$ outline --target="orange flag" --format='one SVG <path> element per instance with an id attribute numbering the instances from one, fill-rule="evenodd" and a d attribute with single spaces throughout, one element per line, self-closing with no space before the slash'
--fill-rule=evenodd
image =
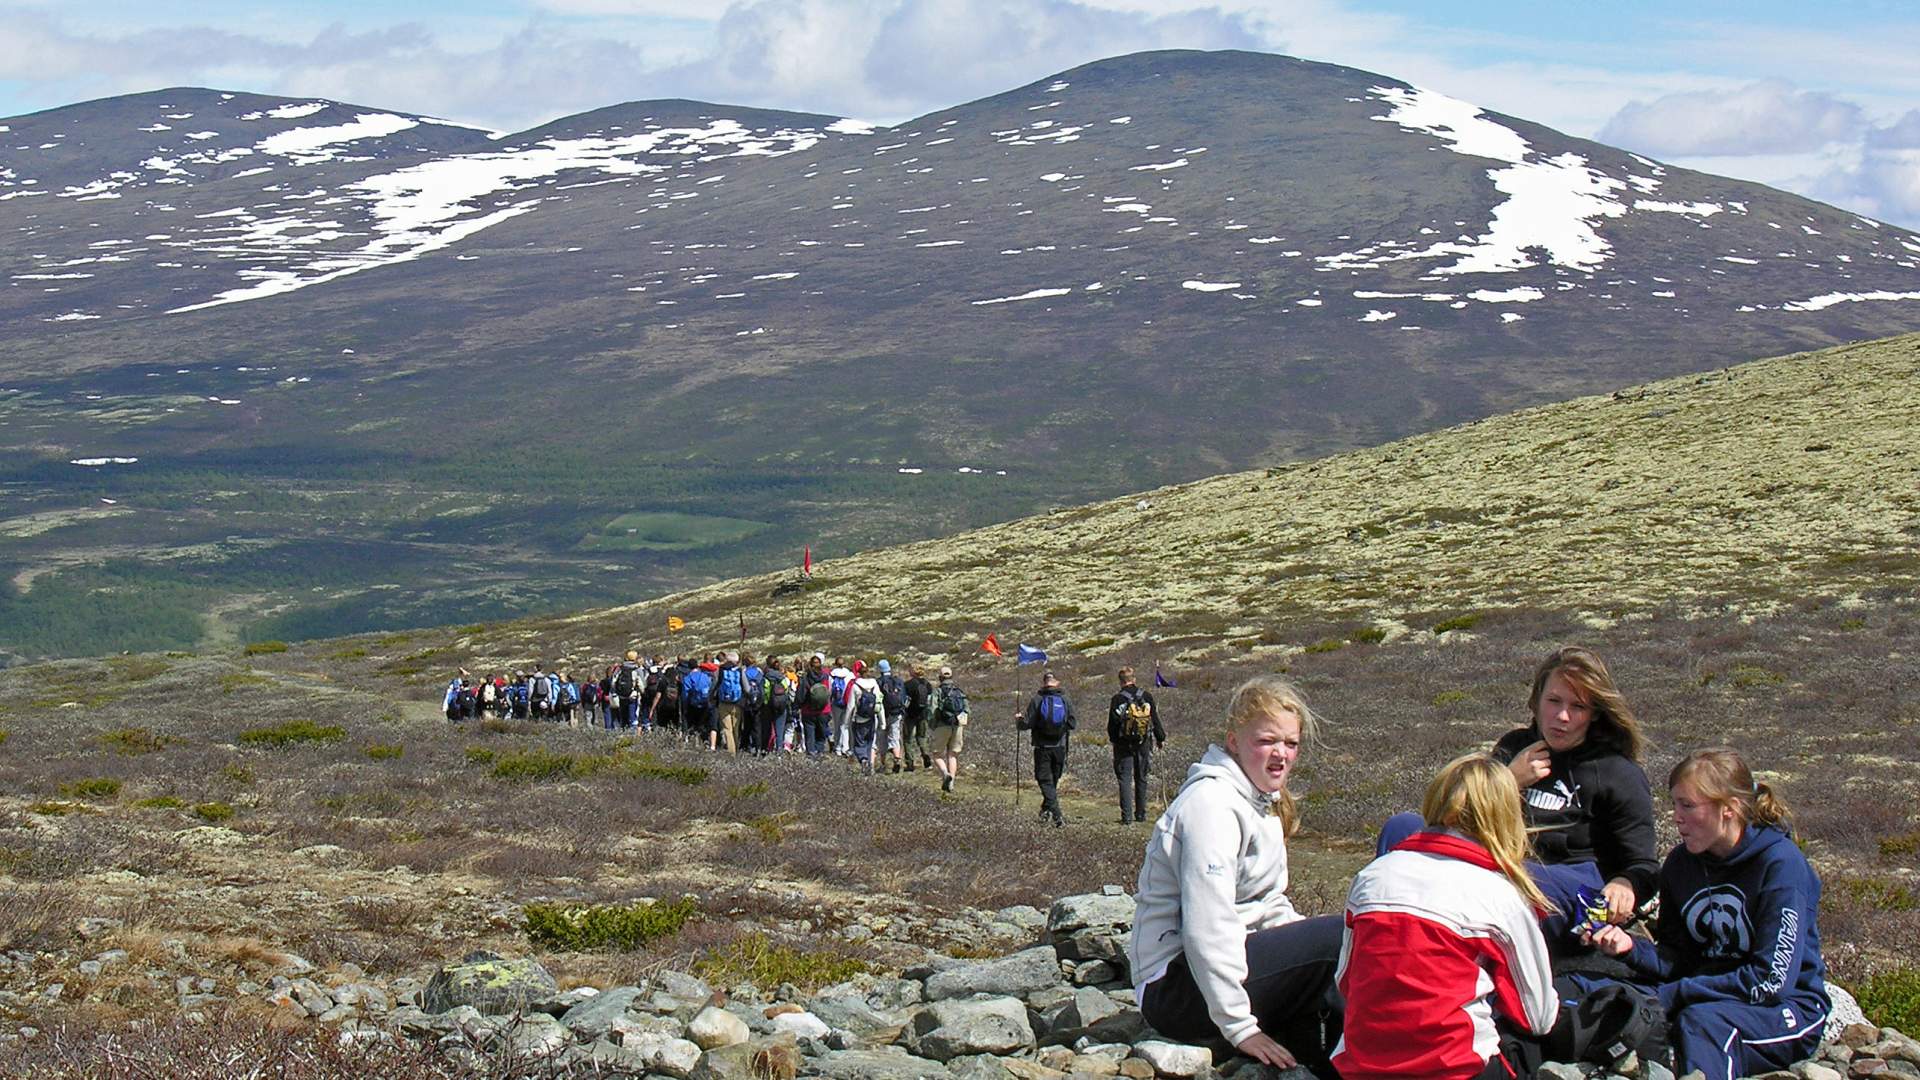
<path id="1" fill-rule="evenodd" d="M 990 633 L 981 644 L 982 651 L 989 653 L 997 657 L 1002 656 L 1002 652 L 997 640 L 996 635 Z"/>

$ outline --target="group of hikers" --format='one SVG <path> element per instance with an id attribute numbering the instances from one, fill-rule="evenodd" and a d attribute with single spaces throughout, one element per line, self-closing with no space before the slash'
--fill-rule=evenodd
<path id="1" fill-rule="evenodd" d="M 1228 1048 L 1282 1070 L 1300 1064 L 1320 1077 L 1522 1078 L 1546 1061 L 1622 1066 L 1626 1055 L 1723 1080 L 1780 1070 L 1815 1053 L 1831 1011 L 1816 919 L 1821 883 L 1792 837 L 1788 808 L 1732 748 L 1700 749 L 1686 755 L 1665 778 L 1680 843 L 1660 861 L 1639 725 L 1601 658 L 1585 648 L 1567 647 L 1550 654 L 1534 673 L 1530 724 L 1443 766 L 1427 785 L 1420 810 L 1383 822 L 1375 857 L 1351 882 L 1343 916 L 1305 917 L 1288 900 L 1287 840 L 1300 814 L 1287 784 L 1316 736 L 1316 718 L 1295 687 L 1276 675 L 1253 678 L 1231 695 L 1222 743 L 1210 745 L 1154 827 L 1139 876 L 1129 958 L 1139 1006 L 1152 1027 L 1167 1037 Z M 1650 918 L 1650 936 L 1630 931 Z"/>
<path id="2" fill-rule="evenodd" d="M 828 660 L 821 652 L 787 661 L 757 661 L 749 652 L 719 651 L 706 660 L 650 658 L 631 651 L 594 678 L 535 666 L 532 671 L 478 678 L 463 669 L 447 685 L 442 710 L 456 724 L 485 716 L 634 731 L 673 730 L 714 750 L 752 754 L 792 753 L 821 758 L 833 753 L 857 762 L 863 773 L 938 770 L 944 792 L 955 790 L 970 712 L 968 697 L 945 665 L 931 682 L 919 664 L 908 664 L 904 679 L 889 660 Z M 1166 733 L 1152 695 L 1137 685 L 1132 667 L 1124 667 L 1108 711 L 1107 730 L 1118 786 L 1121 823 L 1146 822 L 1152 750 L 1165 743 Z M 1058 826 L 1066 824 L 1057 793 L 1077 719 L 1057 676 L 1049 669 L 1015 724 L 1032 739 L 1034 773 L 1041 796 L 1040 817 Z"/>

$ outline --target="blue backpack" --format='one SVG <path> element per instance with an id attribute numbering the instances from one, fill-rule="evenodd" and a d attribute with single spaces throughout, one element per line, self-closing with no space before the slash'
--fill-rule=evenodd
<path id="1" fill-rule="evenodd" d="M 1035 722 L 1033 728 L 1035 734 L 1049 741 L 1058 740 L 1066 731 L 1067 708 L 1064 698 L 1058 694 L 1042 694 L 1039 699 Z"/>
<path id="2" fill-rule="evenodd" d="M 739 703 L 743 697 L 742 679 L 740 669 L 736 667 L 724 667 L 719 673 L 719 681 L 716 697 L 721 703 Z"/>
<path id="3" fill-rule="evenodd" d="M 682 680 L 682 699 L 685 706 L 698 709 L 707 707 L 712 686 L 712 679 L 705 671 L 695 668 Z"/>
<path id="4" fill-rule="evenodd" d="M 574 705 L 579 703 L 580 697 L 580 691 L 576 682 L 568 681 L 562 683 L 560 689 L 560 701 L 562 705 Z"/>

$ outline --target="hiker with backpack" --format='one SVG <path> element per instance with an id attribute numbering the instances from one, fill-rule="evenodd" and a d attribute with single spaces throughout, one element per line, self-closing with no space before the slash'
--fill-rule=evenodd
<path id="1" fill-rule="evenodd" d="M 741 655 L 742 674 L 744 682 L 744 697 L 742 705 L 741 750 L 757 757 L 765 752 L 765 738 L 763 728 L 767 689 L 767 672 L 750 654 L 743 651 Z"/>
<path id="2" fill-rule="evenodd" d="M 554 704 L 554 679 L 544 670 L 542 665 L 537 664 L 529 684 L 529 695 L 531 714 L 534 718 L 545 719 L 551 714 Z"/>
<path id="3" fill-rule="evenodd" d="M 1500 1080 L 1529 1075 L 1529 1062 L 1507 1060 L 1498 1023 L 1543 1037 L 1553 1028 L 1559 1008 L 1547 946 L 1537 914 L 1549 902 L 1526 868 L 1527 836 L 1516 779 L 1504 765 L 1486 754 L 1468 754 L 1447 764 L 1428 785 L 1422 804 L 1423 827 L 1361 870 L 1350 888 L 1336 984 L 1345 1001 L 1344 1035 L 1331 1060 L 1343 1080 L 1415 1076 L 1449 1080 Z"/>
<path id="4" fill-rule="evenodd" d="M 1028 703 L 1024 711 L 1016 716 L 1016 728 L 1031 734 L 1034 769 L 1042 800 L 1039 817 L 1051 820 L 1056 827 L 1064 826 L 1065 819 L 1058 800 L 1057 786 L 1067 764 L 1070 746 L 1070 733 L 1076 725 L 1072 708 L 1055 674 L 1050 670 L 1043 673 L 1041 688 Z"/>
<path id="5" fill-rule="evenodd" d="M 848 737 L 852 758 L 860 764 L 863 775 L 872 775 L 876 770 L 879 752 L 878 737 L 886 729 L 887 715 L 879 681 L 867 674 L 864 661 L 855 660 L 852 669 L 853 679 L 848 685 L 847 697 Z"/>
<path id="6" fill-rule="evenodd" d="M 1224 745 L 1209 745 L 1153 828 L 1136 886 L 1134 926 L 1127 952 L 1140 1011 L 1154 1030 L 1172 1039 L 1214 1045 L 1223 1040 L 1240 1053 L 1276 1068 L 1324 1069 L 1341 1024 L 1333 977 L 1341 949 L 1342 921 L 1339 916 L 1305 917 L 1290 902 L 1287 838 L 1298 827 L 1299 805 L 1287 788 L 1303 745 L 1313 742 L 1317 720 L 1297 690 L 1280 676 L 1263 674 L 1238 686 L 1229 700 Z"/>
<path id="7" fill-rule="evenodd" d="M 943 666 L 938 673 L 938 684 L 931 697 L 929 744 L 932 766 L 940 772 L 943 793 L 953 792 L 959 768 L 959 755 L 963 749 L 965 729 L 970 719 L 966 694 L 953 680 L 952 668 Z"/>
<path id="8" fill-rule="evenodd" d="M 854 678 L 854 672 L 846 666 L 842 658 L 836 656 L 833 666 L 828 672 L 829 687 L 831 692 L 832 718 L 832 746 L 834 751 L 842 756 L 850 756 L 847 689 Z"/>
<path id="9" fill-rule="evenodd" d="M 1137 686 L 1134 669 L 1129 666 L 1118 670 L 1120 688 L 1110 702 L 1107 731 L 1119 793 L 1120 823 L 1145 822 L 1148 798 L 1148 780 L 1153 750 L 1164 746 L 1165 735 L 1152 694 Z"/>
<path id="10" fill-rule="evenodd" d="M 764 667 L 764 695 L 760 713 L 761 719 L 756 746 L 756 753 L 778 752 L 785 747 L 793 700 L 793 687 L 786 663 L 770 659 Z"/>
<path id="11" fill-rule="evenodd" d="M 556 709 L 558 718 L 570 728 L 578 728 L 579 724 L 576 712 L 581 700 L 581 693 L 579 685 L 569 673 L 562 672 L 555 675 L 556 691 Z"/>
<path id="12" fill-rule="evenodd" d="M 530 719 L 530 693 L 528 679 L 524 673 L 516 672 L 513 682 L 509 687 L 509 714 L 512 719 L 524 721 Z"/>
<path id="13" fill-rule="evenodd" d="M 933 765 L 928 747 L 927 736 L 932 708 L 933 686 L 925 677 L 921 666 L 909 665 L 909 678 L 903 686 L 904 703 L 900 737 L 906 772 L 916 771 L 916 757 L 920 767 L 932 769 Z"/>
<path id="14" fill-rule="evenodd" d="M 885 748 L 892 758 L 891 772 L 897 774 L 903 770 L 902 733 L 907 703 L 904 680 L 892 672 L 890 662 L 886 659 L 880 659 L 877 665 L 879 674 L 877 680 L 885 713 L 884 729 L 886 733 Z"/>
<path id="15" fill-rule="evenodd" d="M 722 653 L 715 656 L 713 721 L 708 736 L 709 751 L 724 747 L 728 753 L 737 753 L 745 714 L 744 709 L 747 691 L 745 670 L 738 653 Z"/>
<path id="16" fill-rule="evenodd" d="M 1667 783 L 1680 842 L 1658 873 L 1659 914 L 1650 940 L 1633 936 L 1617 925 L 1603 925 L 1590 938 L 1603 953 L 1622 959 L 1654 994 L 1670 1021 L 1678 1074 L 1699 1070 L 1713 1077 L 1758 1076 L 1812 1056 L 1822 1040 L 1829 1007 L 1817 920 L 1822 883 L 1791 835 L 1791 812 L 1767 782 L 1757 781 L 1741 755 L 1727 747 L 1693 751 L 1670 771 Z"/>
<path id="17" fill-rule="evenodd" d="M 590 727 L 597 726 L 601 723 L 600 709 L 603 699 L 601 680 L 594 678 L 589 670 L 588 676 L 579 681 L 580 708 L 583 714 L 585 724 Z"/>
<path id="18" fill-rule="evenodd" d="M 681 676 L 679 697 L 682 729 L 696 740 L 706 737 L 708 748 L 712 750 L 714 715 L 713 700 L 714 678 L 719 666 L 711 662 L 696 665 Z"/>
<path id="19" fill-rule="evenodd" d="M 801 681 L 802 692 L 799 705 L 804 748 L 810 759 L 817 759 L 832 750 L 830 719 L 832 708 L 832 692 L 830 675 L 824 670 L 821 654 L 814 654 Z"/>
<path id="20" fill-rule="evenodd" d="M 1651 794 L 1646 774 L 1638 763 L 1643 741 L 1636 719 L 1601 658 L 1583 647 L 1569 646 L 1555 650 L 1536 668 L 1529 703 L 1532 723 L 1501 736 L 1490 753 L 1514 773 L 1534 851 L 1528 871 L 1551 903 L 1541 921 L 1550 952 L 1557 958 L 1593 955 L 1574 927 L 1589 900 L 1604 901 L 1607 922 L 1624 925 L 1653 894 L 1658 870 Z M 1384 825 L 1376 849 L 1383 853 L 1423 826 L 1419 814 L 1399 814 Z"/>
<path id="21" fill-rule="evenodd" d="M 443 712 L 449 722 L 460 723 L 468 719 L 472 713 L 476 697 L 464 668 L 461 674 L 451 680 L 443 698 Z"/>
<path id="22" fill-rule="evenodd" d="M 628 650 L 624 658 L 612 673 L 609 702 L 618 702 L 610 714 L 608 728 L 618 726 L 626 730 L 633 730 L 640 726 L 639 696 L 644 683 L 645 676 L 636 650 Z"/>

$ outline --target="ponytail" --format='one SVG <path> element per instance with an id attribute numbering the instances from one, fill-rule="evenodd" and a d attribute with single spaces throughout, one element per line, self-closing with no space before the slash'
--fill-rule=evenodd
<path id="1" fill-rule="evenodd" d="M 1792 812 L 1783 799 L 1765 781 L 1756 781 L 1748 765 L 1737 751 L 1724 747 L 1714 747 L 1694 751 L 1673 767 L 1668 776 L 1668 790 L 1684 781 L 1691 783 L 1702 798 L 1717 805 L 1730 806 L 1745 824 L 1774 826 L 1782 831 L 1791 831 Z"/>

